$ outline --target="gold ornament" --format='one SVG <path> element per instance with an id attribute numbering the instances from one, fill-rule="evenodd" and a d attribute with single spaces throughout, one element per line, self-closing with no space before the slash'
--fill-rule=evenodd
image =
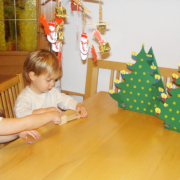
<path id="1" fill-rule="evenodd" d="M 106 23 L 101 21 L 99 22 L 99 26 L 96 27 L 100 30 L 105 30 L 106 29 L 106 25 L 102 23 Z M 102 25 L 101 26 L 101 24 L 102 24 Z"/>
<path id="2" fill-rule="evenodd" d="M 63 32 L 57 32 L 57 41 L 63 41 L 64 40 L 64 36 Z"/>
<path id="3" fill-rule="evenodd" d="M 111 50 L 110 46 L 108 42 L 104 42 L 106 43 L 100 45 L 99 47 L 101 54 L 104 54 L 110 51 Z"/>
<path id="4" fill-rule="evenodd" d="M 56 16 L 59 18 L 63 18 L 68 17 L 70 16 L 66 15 L 66 9 L 63 7 L 56 7 L 55 10 Z"/>

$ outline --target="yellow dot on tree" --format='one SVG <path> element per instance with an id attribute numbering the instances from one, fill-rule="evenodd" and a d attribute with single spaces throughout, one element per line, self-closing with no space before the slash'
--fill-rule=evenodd
<path id="1" fill-rule="evenodd" d="M 154 110 L 150 110 L 151 114 L 153 111 Z"/>
<path id="2" fill-rule="evenodd" d="M 145 94 L 145 97 L 148 97 L 148 94 Z"/>
<path id="3" fill-rule="evenodd" d="M 127 87 L 129 87 L 129 84 L 126 84 Z"/>
<path id="4" fill-rule="evenodd" d="M 138 82 L 141 82 L 141 79 L 138 79 Z"/>
<path id="5" fill-rule="evenodd" d="M 134 100 L 134 102 L 137 102 L 137 100 Z"/>
<path id="6" fill-rule="evenodd" d="M 174 127 L 175 130 L 178 128 Z"/>
<path id="7" fill-rule="evenodd" d="M 142 109 L 145 111 L 146 111 L 146 108 Z"/>
<path id="8" fill-rule="evenodd" d="M 132 108 L 132 105 L 130 105 L 130 108 Z"/>
<path id="9" fill-rule="evenodd" d="M 169 116 L 166 115 L 163 117 L 167 118 Z"/>
<path id="10" fill-rule="evenodd" d="M 136 88 L 135 84 L 133 87 L 134 88 Z"/>
<path id="11" fill-rule="evenodd" d="M 143 72 L 143 75 L 146 75 L 146 72 Z"/>
<path id="12" fill-rule="evenodd" d="M 177 110 L 176 113 L 179 114 L 179 110 Z"/>
<path id="13" fill-rule="evenodd" d="M 149 83 L 149 80 L 145 81 L 148 83 Z"/>
<path id="14" fill-rule="evenodd" d="M 132 81 L 133 81 L 133 78 L 129 79 Z"/>
<path id="15" fill-rule="evenodd" d="M 170 119 L 173 121 L 176 119 L 173 117 Z"/>
<path id="16" fill-rule="evenodd" d="M 138 110 L 139 110 L 139 107 L 135 108 Z"/>
<path id="17" fill-rule="evenodd" d="M 130 94 L 132 94 L 132 91 L 130 91 Z"/>
<path id="18" fill-rule="evenodd" d="M 144 87 L 141 87 L 142 90 L 144 90 Z"/>
<path id="19" fill-rule="evenodd" d="M 154 106 L 155 107 L 157 107 L 156 103 Z"/>
<path id="20" fill-rule="evenodd" d="M 179 122 L 180 124 L 180 119 Z"/>
<path id="21" fill-rule="evenodd" d="M 170 112 L 172 112 L 172 109 L 169 109 Z"/>
<path id="22" fill-rule="evenodd" d="M 176 105 L 176 102 L 174 100 L 173 105 Z"/>
<path id="23" fill-rule="evenodd" d="M 140 96 L 140 93 L 137 93 L 138 96 Z"/>
<path id="24" fill-rule="evenodd" d="M 180 94 L 178 94 L 178 97 L 180 97 Z"/>
<path id="25" fill-rule="evenodd" d="M 141 101 L 141 103 L 144 103 L 144 101 Z"/>
<path id="26" fill-rule="evenodd" d="M 136 75 L 137 73 L 135 70 L 134 74 Z"/>
<path id="27" fill-rule="evenodd" d="M 155 99 L 155 97 L 152 98 Z"/>
<path id="28" fill-rule="evenodd" d="M 125 89 L 124 91 L 123 89 L 123 93 L 126 93 Z"/>
<path id="29" fill-rule="evenodd" d="M 143 59 L 140 60 L 143 61 Z"/>
<path id="30" fill-rule="evenodd" d="M 128 97 L 126 100 L 129 101 Z"/>
<path id="31" fill-rule="evenodd" d="M 152 91 L 151 87 L 150 89 L 149 87 L 149 91 Z"/>
<path id="32" fill-rule="evenodd" d="M 142 65 L 139 65 L 139 68 L 142 68 Z"/>
<path id="33" fill-rule="evenodd" d="M 148 101 L 148 105 L 151 105 L 150 101 L 149 103 Z"/>

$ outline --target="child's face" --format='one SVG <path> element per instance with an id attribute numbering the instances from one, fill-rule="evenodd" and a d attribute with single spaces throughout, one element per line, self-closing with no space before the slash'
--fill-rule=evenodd
<path id="1" fill-rule="evenodd" d="M 34 76 L 34 77 L 31 82 L 30 87 L 35 93 L 40 94 L 50 91 L 55 85 L 55 80 L 57 80 L 53 77 L 50 77 L 46 74 L 45 76 L 44 74 L 39 76 Z"/>

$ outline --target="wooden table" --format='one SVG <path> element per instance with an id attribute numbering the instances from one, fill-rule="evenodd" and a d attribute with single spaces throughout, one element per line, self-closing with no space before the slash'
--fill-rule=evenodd
<path id="1" fill-rule="evenodd" d="M 60 126 L 51 123 L 39 129 L 43 137 L 31 144 L 26 144 L 25 140 L 19 139 L 4 148 L 0 150 L 0 179 L 4 180 L 8 179 L 19 180 L 23 179 L 38 180 L 127 180 L 180 180 L 180 133 L 164 129 L 163 125 L 163 121 L 156 117 L 131 111 L 125 110 L 118 108 L 117 103 L 106 92 L 101 92 L 83 102 L 88 109 L 88 117 L 72 121 L 67 124 Z"/>

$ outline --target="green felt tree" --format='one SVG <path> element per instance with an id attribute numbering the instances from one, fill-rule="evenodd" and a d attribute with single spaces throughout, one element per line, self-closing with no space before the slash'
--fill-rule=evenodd
<path id="1" fill-rule="evenodd" d="M 112 90 L 108 91 L 112 98 L 118 101 L 118 107 L 123 108 L 129 110 L 135 111 L 152 115 L 154 116 L 155 114 L 155 107 L 157 107 L 160 102 L 159 100 L 160 96 L 160 91 L 159 93 L 158 87 L 160 87 L 164 92 L 164 87 L 156 61 L 152 48 L 149 50 L 148 54 L 146 53 L 144 49 L 144 44 L 139 54 L 134 53 L 133 52 L 132 57 L 137 62 L 135 64 L 131 65 L 131 63 L 127 63 L 128 67 L 132 72 L 128 74 L 127 74 L 123 71 L 121 71 L 121 75 L 125 81 L 118 84 L 118 80 L 115 80 L 115 85 L 121 90 L 117 93 L 112 93 L 111 94 Z M 156 79 L 155 77 L 156 74 Z"/>
<path id="2" fill-rule="evenodd" d="M 175 131 L 180 132 L 180 89 L 179 87 L 174 89 L 172 89 L 172 85 L 171 83 L 167 83 L 167 87 L 168 87 L 167 91 L 171 96 L 168 98 L 164 99 L 164 101 L 163 102 L 161 98 L 160 101 L 160 102 L 157 108 L 155 108 L 156 114 L 156 116 L 165 121 L 164 124 L 165 124 L 165 128 Z M 180 85 L 180 79 L 177 74 L 173 74 L 173 83 L 177 85 Z"/>

